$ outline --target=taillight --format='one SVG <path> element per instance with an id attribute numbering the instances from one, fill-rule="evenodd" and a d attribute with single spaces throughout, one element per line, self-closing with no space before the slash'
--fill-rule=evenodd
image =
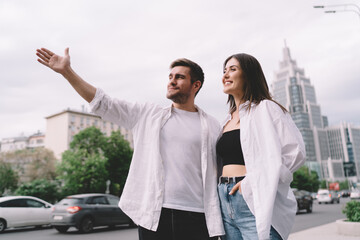
<path id="1" fill-rule="evenodd" d="M 79 212 L 81 209 L 81 207 L 77 206 L 72 206 L 67 208 L 67 212 L 68 212 L 72 214 Z"/>
<path id="2" fill-rule="evenodd" d="M 55 207 L 54 207 L 51 208 L 53 213 L 55 211 Z"/>
<path id="3" fill-rule="evenodd" d="M 331 194 L 329 194 L 330 199 L 331 198 Z"/>

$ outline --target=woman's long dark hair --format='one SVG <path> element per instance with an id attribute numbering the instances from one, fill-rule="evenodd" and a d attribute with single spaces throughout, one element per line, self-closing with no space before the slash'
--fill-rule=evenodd
<path id="1" fill-rule="evenodd" d="M 244 53 L 239 54 L 235 54 L 227 58 L 224 63 L 224 70 L 228 61 L 232 58 L 236 59 L 239 63 L 243 74 L 243 81 L 244 79 L 243 90 L 244 94 L 241 100 L 244 102 L 249 101 L 249 104 L 245 105 L 246 110 L 250 111 L 252 103 L 259 104 L 262 100 L 267 99 L 275 102 L 284 112 L 288 112 L 282 105 L 273 100 L 270 94 L 266 79 L 263 72 L 260 64 L 255 57 Z M 236 109 L 236 105 L 235 100 L 233 96 L 228 94 L 229 111 L 231 115 Z"/>

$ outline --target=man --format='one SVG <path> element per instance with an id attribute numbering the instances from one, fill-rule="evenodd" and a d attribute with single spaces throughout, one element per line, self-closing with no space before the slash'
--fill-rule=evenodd
<path id="1" fill-rule="evenodd" d="M 217 121 L 205 113 L 194 104 L 194 100 L 204 81 L 204 75 L 202 69 L 195 63 L 187 59 L 178 59 L 171 64 L 166 97 L 172 101 L 172 106 L 164 108 L 149 103 L 139 104 L 111 98 L 100 89 L 94 87 L 85 81 L 73 71 L 70 65 L 69 48 L 65 49 L 65 55 L 61 57 L 46 49 L 37 49 L 38 62 L 63 75 L 73 87 L 90 105 L 92 111 L 107 120 L 132 130 L 134 139 L 134 152 L 127 180 L 118 206 L 139 226 L 139 238 L 145 240 L 162 239 L 160 240 L 183 239 L 190 240 L 215 239 L 220 235 L 224 234 L 217 191 L 215 144 L 221 129 Z"/>

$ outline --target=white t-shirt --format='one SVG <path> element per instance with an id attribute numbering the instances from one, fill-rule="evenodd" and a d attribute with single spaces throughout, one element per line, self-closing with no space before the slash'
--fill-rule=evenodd
<path id="1" fill-rule="evenodd" d="M 160 152 L 163 160 L 165 173 L 165 187 L 163 207 L 180 210 L 198 212 L 204 212 L 202 179 L 201 166 L 201 132 L 200 117 L 198 112 L 191 112 L 173 108 L 173 113 L 161 130 L 160 135 Z"/>

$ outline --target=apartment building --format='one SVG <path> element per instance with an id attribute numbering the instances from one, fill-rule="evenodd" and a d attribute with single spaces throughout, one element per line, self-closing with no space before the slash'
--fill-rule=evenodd
<path id="1" fill-rule="evenodd" d="M 61 154 L 65 151 L 69 149 L 70 143 L 75 135 L 82 130 L 89 127 L 94 126 L 102 131 L 106 136 L 110 136 L 112 131 L 120 130 L 121 134 L 123 135 L 125 140 L 129 142 L 131 147 L 133 147 L 133 140 L 131 131 L 110 122 L 102 120 L 100 117 L 94 114 L 87 112 L 83 109 L 82 111 L 68 109 L 63 111 L 56 113 L 46 117 L 46 128 L 45 147 L 52 150 L 57 158 L 61 160 Z"/>

